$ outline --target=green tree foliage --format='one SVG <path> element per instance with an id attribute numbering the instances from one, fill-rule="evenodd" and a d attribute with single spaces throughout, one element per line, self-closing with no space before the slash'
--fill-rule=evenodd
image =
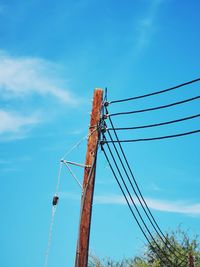
<path id="1" fill-rule="evenodd" d="M 94 256 L 90 256 L 89 267 L 175 267 L 179 266 L 184 267 L 188 267 L 188 258 L 190 254 L 194 256 L 195 262 L 195 267 L 200 267 L 200 244 L 198 240 L 198 236 L 191 237 L 188 232 L 181 230 L 179 227 L 178 230 L 170 232 L 165 236 L 167 241 L 165 242 L 157 235 L 152 239 L 150 243 L 145 246 L 144 253 L 142 256 L 129 259 L 124 259 L 120 261 L 110 260 L 112 259 L 106 258 L 101 260 Z M 161 251 L 158 247 L 158 245 L 161 249 Z M 169 247 L 171 248 L 169 251 Z M 169 260 L 165 259 L 168 258 Z"/>

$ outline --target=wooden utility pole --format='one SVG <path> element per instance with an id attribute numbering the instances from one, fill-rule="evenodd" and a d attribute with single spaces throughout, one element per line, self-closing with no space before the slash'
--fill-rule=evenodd
<path id="1" fill-rule="evenodd" d="M 81 214 L 79 230 L 79 235 L 77 245 L 75 267 L 87 267 L 88 263 L 88 256 L 89 244 L 90 230 L 92 210 L 93 198 L 94 186 L 95 182 L 96 158 L 96 151 L 99 139 L 99 131 L 94 128 L 98 126 L 101 116 L 101 112 L 103 96 L 103 89 L 95 89 L 94 93 L 92 110 L 90 123 L 89 130 L 89 135 L 87 147 L 85 166 L 84 173 L 83 186 L 81 206 Z"/>
<path id="2" fill-rule="evenodd" d="M 189 267 L 194 267 L 194 258 L 192 254 L 192 252 L 190 252 L 189 255 Z"/>

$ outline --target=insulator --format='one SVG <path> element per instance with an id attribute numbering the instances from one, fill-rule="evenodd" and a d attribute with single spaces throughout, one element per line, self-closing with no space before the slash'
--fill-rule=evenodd
<path id="1" fill-rule="evenodd" d="M 104 114 L 102 117 L 103 120 L 106 120 L 109 116 L 109 114 Z"/>
<path id="2" fill-rule="evenodd" d="M 56 206 L 58 203 L 59 198 L 56 194 L 53 198 L 52 203 L 53 206 Z"/>
<path id="3" fill-rule="evenodd" d="M 110 103 L 107 101 L 105 101 L 104 104 L 105 107 L 109 106 Z"/>
<path id="4" fill-rule="evenodd" d="M 108 130 L 107 129 L 104 125 L 101 127 L 101 132 L 104 133 Z"/>

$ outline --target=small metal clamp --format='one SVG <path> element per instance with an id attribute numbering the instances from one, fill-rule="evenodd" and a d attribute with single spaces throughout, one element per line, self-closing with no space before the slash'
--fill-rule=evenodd
<path id="1" fill-rule="evenodd" d="M 107 142 L 105 140 L 101 140 L 100 143 L 102 149 L 103 145 Z"/>
<path id="2" fill-rule="evenodd" d="M 103 114 L 101 118 L 103 119 L 101 120 L 106 120 L 109 116 L 109 114 Z"/>
<path id="3" fill-rule="evenodd" d="M 105 126 L 104 123 L 101 127 L 101 133 L 103 133 L 104 134 L 107 130 L 106 124 Z"/>
<path id="4" fill-rule="evenodd" d="M 108 107 L 110 103 L 107 101 L 106 101 L 103 103 L 104 107 Z"/>

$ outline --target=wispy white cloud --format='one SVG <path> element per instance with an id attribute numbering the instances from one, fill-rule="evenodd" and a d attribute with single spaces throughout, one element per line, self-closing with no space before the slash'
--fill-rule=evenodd
<path id="1" fill-rule="evenodd" d="M 35 126 L 40 122 L 47 118 L 43 114 L 43 108 L 41 103 L 48 103 L 49 98 L 45 98 L 48 96 L 60 103 L 62 102 L 71 106 L 75 106 L 80 103 L 80 99 L 74 97 L 68 89 L 66 80 L 62 78 L 62 67 L 54 63 L 40 58 L 15 56 L 11 55 L 5 51 L 0 50 L 0 98 L 4 104 L 0 110 L 0 142 L 16 139 L 20 139 L 26 137 L 29 129 L 33 126 Z M 34 101 L 34 96 L 40 97 L 40 101 Z M 28 101 L 30 101 L 31 105 L 27 105 Z M 26 102 L 26 106 L 22 104 Z"/>
<path id="2" fill-rule="evenodd" d="M 28 126 L 30 127 L 31 125 L 38 124 L 40 121 L 37 115 L 24 116 L 16 113 L 17 112 L 8 112 L 4 110 L 0 110 L 0 139 L 3 140 L 9 140 L 15 138 L 20 138 L 21 135 L 22 137 L 22 129 L 24 133 L 24 131 L 27 127 Z"/>
<path id="3" fill-rule="evenodd" d="M 18 97 L 22 97 L 27 96 L 34 93 L 43 96 L 50 95 L 54 97 L 60 101 L 70 104 L 75 104 L 77 101 L 66 88 L 63 84 L 67 82 L 58 78 L 58 72 L 59 67 L 55 64 L 39 58 L 25 57 L 16 57 L 10 55 L 4 51 L 0 51 L 0 89 L 1 95 L 5 96 L 8 98 Z"/>
<path id="4" fill-rule="evenodd" d="M 151 0 L 150 2 L 147 14 L 138 20 L 138 34 L 136 46 L 137 50 L 142 51 L 149 43 L 154 33 L 156 28 L 155 23 L 156 15 L 157 15 L 162 3 L 163 3 L 163 0 Z"/>
<path id="5" fill-rule="evenodd" d="M 188 202 L 184 201 L 172 201 L 164 200 L 149 198 L 145 198 L 148 205 L 151 209 L 163 212 L 178 213 L 188 215 L 194 215 L 199 216 L 200 214 L 200 203 L 194 203 L 192 204 Z M 98 205 L 126 205 L 126 201 L 123 196 L 119 195 L 98 195 L 94 196 L 94 203 Z M 80 198 L 77 194 L 67 193 L 62 193 L 61 196 L 65 198 L 68 198 L 73 200 L 77 200 Z M 140 205 L 139 204 L 138 200 L 134 199 L 136 205 Z M 129 199 L 128 195 L 127 198 Z"/>
<path id="6" fill-rule="evenodd" d="M 174 201 L 162 200 L 150 198 L 145 198 L 147 203 L 150 208 L 154 210 L 166 212 L 179 213 L 191 215 L 200 215 L 200 203 L 191 204 L 184 201 Z M 122 205 L 126 204 L 126 202 L 123 196 L 115 195 L 99 195 L 101 196 L 96 196 L 95 201 L 96 204 L 115 204 Z M 134 200 L 137 205 L 139 205 L 138 199 L 137 201 L 136 199 Z"/>
<path id="7" fill-rule="evenodd" d="M 191 215 L 200 215 L 200 203 L 197 203 L 193 204 L 183 201 L 166 201 L 155 199 L 148 199 L 146 200 L 150 208 L 154 209 L 155 210 L 169 212 L 186 214 Z"/>

